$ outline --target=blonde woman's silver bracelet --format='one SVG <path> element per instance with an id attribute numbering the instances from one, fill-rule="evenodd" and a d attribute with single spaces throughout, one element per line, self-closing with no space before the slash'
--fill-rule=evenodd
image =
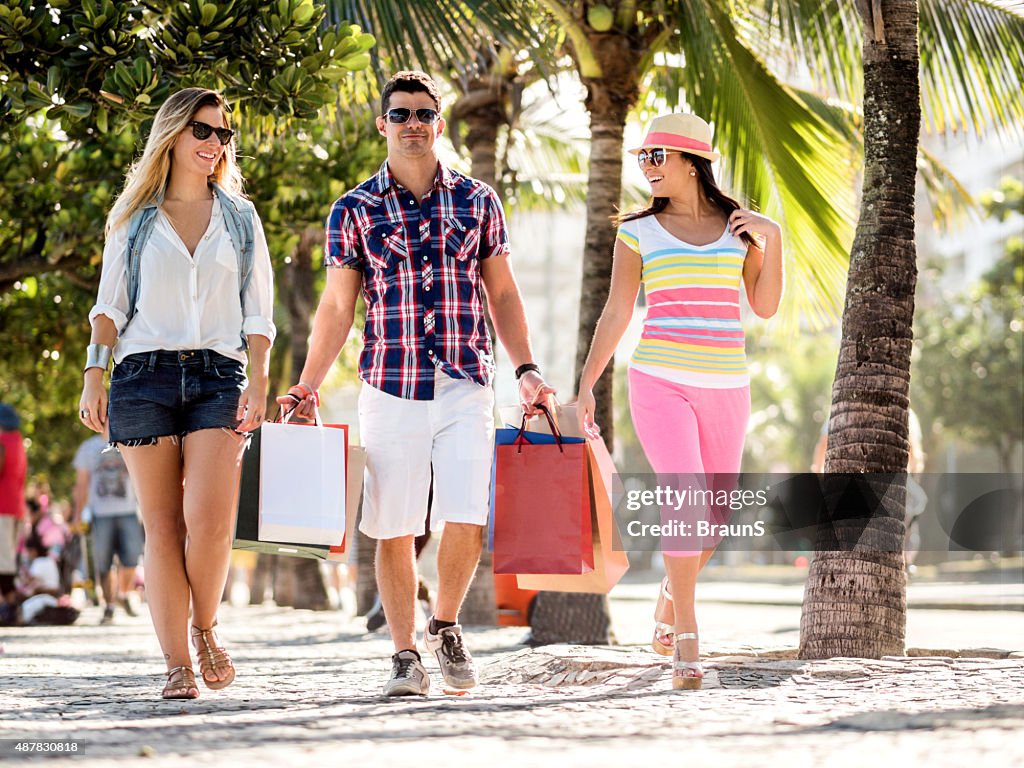
<path id="1" fill-rule="evenodd" d="M 110 363 L 112 355 L 110 347 L 106 345 L 93 343 L 88 345 L 85 365 L 84 370 L 96 367 L 106 370 Z"/>

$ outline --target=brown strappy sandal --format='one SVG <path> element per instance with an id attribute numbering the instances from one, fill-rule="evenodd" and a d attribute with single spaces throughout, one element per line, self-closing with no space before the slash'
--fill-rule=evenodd
<path id="1" fill-rule="evenodd" d="M 182 699 L 195 699 L 199 697 L 199 692 L 192 667 L 179 666 L 168 670 L 166 674 L 167 680 L 162 692 L 162 698 L 167 700 Z"/>
<path id="2" fill-rule="evenodd" d="M 216 619 L 208 629 L 202 629 L 192 624 L 191 629 L 191 638 L 196 649 L 200 667 L 201 676 L 206 687 L 212 690 L 220 690 L 231 684 L 235 676 L 235 669 L 230 657 L 226 650 L 218 644 L 214 629 L 217 624 Z M 223 679 L 208 679 L 208 673 L 217 674 L 217 669 L 227 667 L 228 675 Z"/>

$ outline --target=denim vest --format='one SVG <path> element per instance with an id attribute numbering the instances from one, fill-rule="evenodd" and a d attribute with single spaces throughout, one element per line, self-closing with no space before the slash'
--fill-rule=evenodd
<path id="1" fill-rule="evenodd" d="M 254 260 L 254 206 L 248 199 L 226 193 L 218 184 L 212 184 L 213 188 L 220 202 L 224 223 L 236 251 L 238 261 L 239 295 L 244 317 L 244 296 L 251 279 Z M 141 279 L 140 265 L 142 252 L 151 236 L 160 200 L 148 204 L 134 213 L 129 220 L 125 265 L 126 269 L 128 304 L 127 321 L 131 321 L 136 311 Z M 243 345 L 247 346 L 247 341 L 242 334 Z"/>

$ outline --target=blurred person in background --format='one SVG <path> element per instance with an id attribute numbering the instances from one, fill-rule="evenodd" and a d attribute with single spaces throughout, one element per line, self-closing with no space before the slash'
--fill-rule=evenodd
<path id="1" fill-rule="evenodd" d="M 42 539 L 37 534 L 30 534 L 25 543 L 26 565 L 18 579 L 18 590 L 21 601 L 20 610 L 22 624 L 51 624 L 66 625 L 74 622 L 79 615 L 77 610 L 70 606 L 69 598 L 62 588 L 57 561 L 51 554 Z"/>
<path id="2" fill-rule="evenodd" d="M 85 511 L 90 512 L 89 529 L 92 556 L 104 604 L 104 613 L 100 623 L 108 624 L 113 621 L 116 605 L 120 604 L 127 615 L 137 616 L 133 599 L 136 568 L 143 549 L 143 532 L 138 515 L 138 505 L 127 467 L 120 453 L 107 447 L 107 429 L 101 434 L 94 435 L 81 444 L 72 462 L 77 472 L 73 496 L 72 526 L 82 523 Z M 114 560 L 115 554 L 118 561 L 115 580 Z"/>
<path id="3" fill-rule="evenodd" d="M 15 577 L 17 572 L 17 546 L 19 523 L 25 514 L 25 480 L 27 472 L 27 459 L 20 430 L 20 419 L 14 408 L 9 405 L 0 403 L 0 625 L 14 622 L 16 607 Z"/>

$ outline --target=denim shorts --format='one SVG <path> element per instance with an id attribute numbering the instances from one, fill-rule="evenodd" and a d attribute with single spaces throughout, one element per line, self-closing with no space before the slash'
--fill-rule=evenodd
<path id="1" fill-rule="evenodd" d="M 143 528 L 134 512 L 124 514 L 103 516 L 94 516 L 91 523 L 91 538 L 93 549 L 92 553 L 97 572 L 102 575 L 108 573 L 111 569 L 115 553 L 121 565 L 130 568 L 136 567 L 143 552 Z"/>
<path id="2" fill-rule="evenodd" d="M 111 372 L 108 419 L 111 443 L 133 446 L 154 444 L 159 437 L 172 436 L 179 438 L 201 429 L 234 428 L 240 423 L 237 412 L 239 396 L 248 384 L 241 362 L 209 350 L 170 351 L 161 350 L 127 355 Z"/>

